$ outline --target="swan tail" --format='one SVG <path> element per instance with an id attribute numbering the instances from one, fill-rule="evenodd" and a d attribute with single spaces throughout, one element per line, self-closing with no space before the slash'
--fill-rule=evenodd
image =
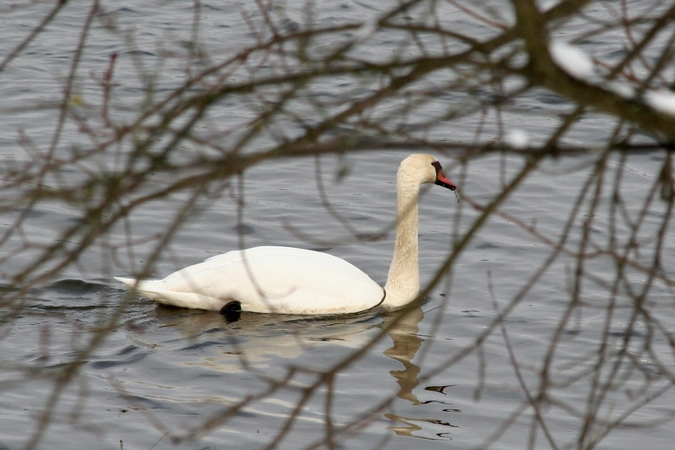
<path id="1" fill-rule="evenodd" d="M 133 288 L 138 280 L 131 278 L 118 277 L 114 277 L 114 279 L 124 284 L 128 287 Z"/>
<path id="2" fill-rule="evenodd" d="M 116 280 L 121 282 L 130 288 L 152 299 L 156 299 L 156 296 L 165 290 L 163 286 L 164 285 L 163 280 L 139 280 L 132 278 L 115 277 Z"/>
<path id="3" fill-rule="evenodd" d="M 225 303 L 221 300 L 213 298 L 197 293 L 173 291 L 167 290 L 165 285 L 164 280 L 138 280 L 131 278 L 115 277 L 116 280 L 121 282 L 141 295 L 162 304 L 187 308 L 219 311 Z"/>

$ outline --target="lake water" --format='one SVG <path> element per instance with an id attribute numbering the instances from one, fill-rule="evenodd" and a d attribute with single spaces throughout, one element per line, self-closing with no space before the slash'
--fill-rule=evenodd
<path id="1" fill-rule="evenodd" d="M 373 312 L 346 317 L 316 318 L 245 314 L 235 323 L 216 313 L 166 308 L 144 298 L 130 299 L 112 276 L 124 276 L 140 268 L 187 195 L 179 193 L 148 205 L 110 233 L 109 242 L 98 242 L 50 282 L 30 289 L 18 314 L 4 304 L 0 340 L 0 449 L 24 448 L 42 428 L 38 448 L 121 448 L 130 449 L 171 448 L 192 449 L 267 448 L 294 413 L 298 418 L 276 448 L 306 448 L 323 441 L 334 426 L 336 448 L 475 448 L 495 441 L 493 449 L 553 448 L 540 430 L 532 444 L 533 413 L 518 376 L 533 392 L 552 338 L 568 305 L 575 259 L 561 254 L 503 320 L 509 344 L 497 326 L 475 350 L 474 345 L 551 254 L 551 247 L 523 228 L 514 217 L 556 241 L 593 168 L 594 155 L 547 160 L 501 207 L 509 216 L 492 218 L 478 233 L 424 303 L 397 322 L 396 316 Z M 648 292 L 649 312 L 657 316 L 663 330 L 642 322 L 630 327 L 630 302 L 622 295 L 610 328 L 605 331 L 607 285 L 587 282 L 583 291 L 584 308 L 577 309 L 561 332 L 552 362 L 550 399 L 540 411 L 557 448 L 575 447 L 592 388 L 592 377 L 584 376 L 603 337 L 610 336 L 607 346 L 619 348 L 628 336 L 635 360 L 621 367 L 616 389 L 608 389 L 598 415 L 607 421 L 632 411 L 631 420 L 602 437 L 597 448 L 664 449 L 672 445 L 675 395 L 665 374 L 675 369 L 667 332 L 675 327 L 675 305 L 671 288 L 658 284 Z M 286 245 L 322 250 L 348 260 L 384 284 L 394 241 L 392 233 L 371 242 L 356 240 L 324 207 L 318 190 L 314 158 L 261 164 L 246 172 L 241 184 L 233 183 L 223 195 L 201 203 L 199 213 L 189 218 L 152 268 L 157 277 L 239 246 Z M 87 2 L 71 2 L 52 25 L 0 74 L 0 154 L 6 165 L 29 161 L 28 147 L 48 148 L 56 126 L 54 109 L 34 107 L 58 103 L 83 23 L 92 5 Z M 153 68 L 163 50 L 174 51 L 191 36 L 194 2 L 103 2 L 106 15 L 94 22 L 75 87 L 84 100 L 98 92 L 88 73 L 102 74 L 112 53 L 118 52 L 116 114 L 134 114 L 145 91 L 138 64 Z M 321 160 L 321 172 L 331 204 L 358 232 L 375 233 L 390 229 L 395 214 L 395 173 L 408 151 L 377 151 Z M 456 240 L 480 214 L 445 189 L 426 189 L 420 207 L 420 271 L 424 283 L 433 278 Z M 201 3 L 200 38 L 214 59 L 254 40 L 244 17 L 260 18 L 252 2 Z M 32 208 L 2 212 L 2 228 L 11 228 L 22 213 L 27 218 L 0 250 L 4 259 L 27 241 L 49 243 L 58 237 L 58 231 L 81 219 L 75 206 L 43 202 Z M 437 155 L 466 197 L 485 204 L 500 192 L 504 176 L 513 175 L 523 162 L 517 157 L 485 157 L 461 166 L 442 154 Z M 663 153 L 653 152 L 609 160 L 608 180 L 622 168 L 622 194 L 629 200 L 626 214 L 636 217 L 664 161 Z M 568 107 L 542 91 L 521 101 L 527 117 L 513 116 L 511 124 L 527 131 L 535 142 L 556 122 L 554 114 Z M 52 6 L 38 5 L 9 12 L 0 20 L 1 59 L 19 43 Z M 347 0 L 321 3 L 315 23 L 340 25 L 377 13 L 382 6 Z M 114 330 L 85 357 L 70 381 L 61 388 L 63 369 L 89 345 L 98 327 L 119 313 L 121 304 L 130 300 Z M 592 145 L 604 141 L 613 123 L 605 117 L 589 117 L 569 136 L 570 141 Z M 646 260 L 666 210 L 664 202 L 651 206 L 639 234 Z M 432 131 L 440 138 L 471 143 L 479 118 L 472 116 Z M 179 59 L 168 58 L 156 86 L 159 96 L 178 86 L 186 75 Z M 304 399 L 307 389 L 327 370 L 378 337 L 369 350 Z M 208 119 L 233 126 L 250 118 L 241 105 L 224 103 Z M 598 242 L 608 239 L 611 220 L 607 201 L 598 210 L 591 232 Z M 587 262 L 587 270 L 608 284 L 613 280 L 615 263 L 607 257 Z M 0 270 L 5 278 L 28 263 L 36 253 L 19 250 Z M 670 237 L 661 248 L 665 276 L 675 276 L 675 241 Z M 317 86 L 316 94 L 341 99 L 340 79 Z M 87 145 L 74 126 L 64 128 L 63 145 Z M 291 22 L 303 22 L 303 1 L 286 5 Z M 598 39 L 586 45 L 608 55 L 619 44 Z M 378 35 L 364 53 L 389 50 L 389 39 Z M 461 30 L 473 25 L 461 14 L 447 16 Z M 628 276 L 636 290 L 645 283 L 646 274 L 636 271 Z M 48 406 L 54 406 L 49 425 L 41 428 L 39 419 Z M 82 167 L 62 170 L 65 179 L 78 179 Z M 104 20 L 114 20 L 119 27 L 116 35 L 101 26 Z M 156 187 L 171 182 L 160 174 L 148 181 Z M 349 175 L 337 182 L 335 175 L 346 163 Z M 625 239 L 628 231 L 619 223 L 617 235 Z M 496 128 L 494 118 L 489 118 L 485 130 Z M 240 218 L 237 199 L 246 201 Z M 569 241 L 580 240 L 577 227 Z M 229 416 L 230 407 L 246 402 Z"/>

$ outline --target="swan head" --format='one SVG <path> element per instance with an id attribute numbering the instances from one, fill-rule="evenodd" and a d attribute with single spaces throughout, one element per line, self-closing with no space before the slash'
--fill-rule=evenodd
<path id="1" fill-rule="evenodd" d="M 454 191 L 458 187 L 443 173 L 441 163 L 433 156 L 425 154 L 413 154 L 404 159 L 401 164 L 399 170 L 399 177 L 412 181 L 419 185 L 427 183 L 431 183 L 436 184 Z"/>

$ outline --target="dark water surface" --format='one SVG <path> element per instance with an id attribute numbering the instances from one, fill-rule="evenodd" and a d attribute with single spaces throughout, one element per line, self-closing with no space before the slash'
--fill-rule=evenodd
<path id="1" fill-rule="evenodd" d="M 119 448 L 122 440 L 126 449 L 174 448 L 195 449 L 264 448 L 273 438 L 317 375 L 371 341 L 394 317 L 374 312 L 339 318 L 310 318 L 247 314 L 231 324 L 220 314 L 161 307 L 146 299 L 134 299 L 123 313 L 122 322 L 81 364 L 79 376 L 62 391 L 40 448 Z M 368 419 L 368 425 L 344 441 L 343 448 L 470 448 L 484 443 L 511 416 L 513 422 L 494 448 L 523 449 L 529 441 L 531 414 L 513 415 L 526 401 L 499 332 L 486 339 L 480 358 L 473 354 L 446 370 L 436 370 L 460 349 L 469 346 L 497 315 L 493 300 L 505 302 L 517 293 L 550 253 L 550 248 L 506 218 L 494 218 L 483 228 L 454 267 L 454 274 L 433 291 L 427 301 L 382 337 L 364 357 L 351 364 L 335 379 L 331 398 L 323 387 L 303 405 L 293 429 L 278 448 L 303 448 L 325 437 L 327 408 L 336 427 L 347 423 L 394 395 L 393 403 Z M 37 420 L 56 389 L 48 373 L 62 367 L 88 342 L 91 331 L 115 314 L 126 293 L 111 277 L 130 273 L 142 264 L 152 246 L 143 240 L 172 220 L 179 196 L 141 210 L 128 222 L 137 245 L 114 262 L 100 248 L 92 248 L 55 283 L 31 290 L 25 309 L 2 325 L 0 384 L 0 448 L 22 448 L 37 429 Z M 242 224 L 237 221 L 237 203 L 227 195 L 214 201 L 184 227 L 154 268 L 157 276 L 240 246 L 289 245 L 322 250 L 351 261 L 380 283 L 385 282 L 394 236 L 371 242 L 358 242 L 323 208 L 316 186 L 314 160 L 295 160 L 258 166 L 244 175 L 245 210 Z M 361 232 L 378 232 L 392 225 L 395 208 L 394 178 L 399 162 L 407 153 L 390 151 L 346 157 L 350 175 L 339 183 L 332 182 L 340 162 L 326 157 L 322 167 L 332 204 Z M 6 106 L 55 102 L 78 36 L 71 28 L 80 26 L 89 9 L 85 2 L 70 7 L 3 75 L 0 94 Z M 560 259 L 505 321 L 514 351 L 527 382 L 534 382 L 549 339 L 566 305 L 571 260 Z M 538 232 L 556 239 L 589 172 L 589 156 L 547 162 L 544 171 L 525 182 L 503 209 L 526 223 L 536 223 Z M 154 65 L 162 48 L 190 37 L 193 2 L 104 2 L 106 10 L 136 39 L 137 52 L 148 66 Z M 476 214 L 446 190 L 431 188 L 420 204 L 420 262 L 423 281 L 431 279 L 451 248 L 453 231 L 463 230 Z M 112 52 L 120 52 L 119 81 L 119 115 L 134 108 L 144 90 L 124 39 L 95 26 L 81 70 L 103 71 Z M 240 11 L 256 11 L 248 2 L 204 2 L 200 36 L 215 56 L 252 39 Z M 24 129 L 39 146 L 47 146 L 54 129 L 53 109 L 4 115 L 0 130 L 0 154 L 4 160 L 24 161 L 28 156 L 17 146 L 17 130 Z M 488 201 L 499 191 L 504 160 L 494 157 L 471 162 L 464 177 L 447 161 L 450 176 L 476 201 Z M 574 371 L 577 359 L 598 340 L 605 314 L 600 309 L 576 319 L 555 354 Z M 580 422 L 560 404 L 583 410 L 588 387 L 582 383 L 558 392 L 557 404 L 546 411 L 551 433 L 563 444 L 575 436 Z M 619 429 L 602 441 L 600 448 L 669 449 L 675 436 L 671 424 L 646 430 Z M 73 208 L 44 206 L 30 211 L 25 230 L 29 239 L 51 241 L 54 230 L 78 219 Z M 623 188 L 640 201 L 657 173 L 663 157 L 656 153 L 628 157 Z M 0 20 L 1 56 L 16 44 L 46 11 L 39 6 Z M 377 10 L 377 5 L 343 1 L 323 3 L 317 22 L 338 24 Z M 647 422 L 669 416 L 675 397 L 670 390 L 639 411 L 637 419 Z M 602 142 L 610 123 L 596 117 L 575 130 L 580 142 Z M 650 298 L 672 306 L 663 308 L 661 322 L 672 330 L 675 323 L 670 292 L 654 289 Z M 182 71 L 169 60 L 157 91 L 170 90 L 181 82 Z M 210 119 L 238 123 L 248 119 L 235 105 L 223 104 Z M 535 114 L 514 124 L 532 132 L 551 125 L 553 115 Z M 251 400 L 226 424 L 207 422 L 249 395 Z M 291 385 L 263 397 L 270 377 L 281 381 L 292 368 L 303 368 L 293 373 Z M 544 94 L 529 100 L 532 111 L 564 109 Z M 471 141 L 473 119 L 466 119 L 467 127 L 448 130 L 453 138 Z M 675 245 L 671 238 L 663 252 L 670 275 L 674 275 Z M 624 410 L 630 400 L 629 384 L 611 400 L 618 410 Z M 653 350 L 672 363 L 667 342 L 655 340 Z M 604 298 L 605 290 L 588 285 L 587 301 Z M 327 83 L 322 95 L 340 97 L 340 86 Z M 597 217 L 595 233 L 604 237 L 607 217 Z M 611 262 L 597 263 L 596 273 L 611 275 Z M 287 8 L 300 21 L 302 4 Z M 24 374 L 15 365 L 36 367 L 36 373 Z M 0 217 L 2 227 L 12 226 L 15 217 Z M 507 173 L 522 162 L 507 159 Z M 88 95 L 89 82 L 82 80 L 82 95 Z M 22 265 L 29 255 L 19 254 L 15 264 Z M 112 237 L 124 242 L 126 229 Z M 373 47 L 388 48 L 386 38 Z M 650 368 L 651 360 L 636 361 Z M 620 327 L 610 332 L 622 336 Z"/>

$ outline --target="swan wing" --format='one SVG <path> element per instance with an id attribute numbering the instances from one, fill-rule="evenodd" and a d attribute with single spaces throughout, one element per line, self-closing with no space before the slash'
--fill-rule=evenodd
<path id="1" fill-rule="evenodd" d="M 161 280 L 141 281 L 118 279 L 143 294 L 160 302 L 176 306 L 212 310 L 219 310 L 231 301 L 240 301 L 242 311 L 265 313 L 310 314 L 337 314 L 364 311 L 380 304 L 384 295 L 383 289 L 363 272 L 348 262 L 329 254 L 308 250 L 285 247 L 273 247 L 269 246 L 230 252 L 210 258 L 203 262 L 180 270 Z"/>

